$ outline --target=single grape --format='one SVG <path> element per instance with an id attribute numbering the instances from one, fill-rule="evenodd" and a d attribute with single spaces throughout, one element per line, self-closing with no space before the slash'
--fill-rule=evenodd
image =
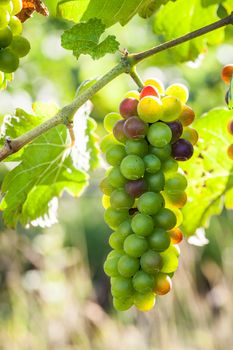
<path id="1" fill-rule="evenodd" d="M 155 280 L 154 287 L 153 291 L 157 294 L 160 295 L 164 295 L 168 293 L 172 288 L 172 283 L 171 278 L 167 275 L 163 273 L 157 273 L 155 276 Z"/>
<path id="2" fill-rule="evenodd" d="M 148 248 L 148 244 L 145 238 L 141 236 L 134 234 L 132 234 L 127 237 L 124 242 L 124 249 L 125 253 L 132 257 L 134 257 L 136 258 L 141 256 Z"/>
<path id="3" fill-rule="evenodd" d="M 148 187 L 146 181 L 143 179 L 137 179 L 139 180 L 134 180 L 128 181 L 125 185 L 125 190 L 131 197 L 136 198 L 140 197 L 142 194 L 146 192 Z"/>
<path id="4" fill-rule="evenodd" d="M 10 46 L 11 50 L 19 57 L 23 57 L 27 55 L 29 52 L 31 47 L 29 41 L 25 38 L 21 36 L 17 35 L 15 36 L 14 36 Z"/>
<path id="5" fill-rule="evenodd" d="M 109 240 L 109 244 L 111 248 L 115 250 L 120 252 L 121 251 L 123 250 L 124 239 L 123 235 L 122 235 L 118 232 L 114 232 L 110 235 Z"/>
<path id="6" fill-rule="evenodd" d="M 231 119 L 228 123 L 227 127 L 228 131 L 232 136 L 233 134 L 233 119 Z"/>
<path id="7" fill-rule="evenodd" d="M 174 96 L 175 97 L 179 99 L 182 103 L 186 103 L 189 97 L 189 93 L 188 89 L 185 85 L 178 83 L 177 83 L 169 86 L 166 90 L 166 95 Z"/>
<path id="8" fill-rule="evenodd" d="M 10 30 L 9 26 L 4 27 L 6 28 L 0 29 L 0 48 L 4 48 L 10 45 L 11 42 L 13 37 L 12 34 L 11 30 Z"/>
<path id="9" fill-rule="evenodd" d="M 121 234 L 125 239 L 128 235 L 133 234 L 133 232 L 131 226 L 131 220 L 127 220 L 123 222 L 119 225 L 119 226 L 117 230 L 117 232 Z"/>
<path id="10" fill-rule="evenodd" d="M 4 7 L 8 5 L 10 2 L 10 0 L 0 0 L 0 7 Z"/>
<path id="11" fill-rule="evenodd" d="M 105 116 L 104 121 L 104 127 L 107 132 L 112 132 L 113 129 L 116 123 L 120 120 L 122 120 L 122 118 L 119 113 L 112 112 L 110 113 L 109 113 Z"/>
<path id="12" fill-rule="evenodd" d="M 142 177 L 143 177 L 145 170 L 144 162 L 143 161 L 139 156 L 133 155 L 127 155 L 122 161 L 120 167 L 121 172 L 125 178 L 129 179 L 130 180 L 136 180 Z"/>
<path id="13" fill-rule="evenodd" d="M 138 271 L 134 276 L 132 281 L 134 289 L 139 292 L 142 293 L 151 292 L 154 286 L 154 280 L 153 276 L 143 271 Z"/>
<path id="14" fill-rule="evenodd" d="M 133 139 L 137 139 L 144 138 L 146 134 L 149 126 L 136 116 L 131 116 L 133 117 L 130 117 L 125 121 L 123 129 L 124 130 L 124 134 L 129 138 Z"/>
<path id="15" fill-rule="evenodd" d="M 162 207 L 164 205 L 164 201 L 162 196 L 158 193 L 151 192 L 147 192 L 141 195 L 138 200 L 137 205 L 138 208 L 141 213 L 149 215 L 153 215 L 157 213 Z"/>
<path id="16" fill-rule="evenodd" d="M 171 122 L 177 120 L 180 115 L 182 110 L 182 106 L 181 101 L 177 98 L 173 96 L 167 96 L 162 99 L 163 113 L 162 117 L 160 119 L 165 122 Z"/>
<path id="17" fill-rule="evenodd" d="M 182 134 L 182 138 L 188 141 L 193 145 L 195 145 L 197 142 L 199 137 L 197 131 L 193 128 L 189 127 L 185 127 Z"/>
<path id="18" fill-rule="evenodd" d="M 144 98 L 142 97 L 150 96 L 154 96 L 159 98 L 160 96 L 157 88 L 151 85 L 148 85 L 144 87 L 141 91 L 140 95 L 140 99 Z"/>
<path id="19" fill-rule="evenodd" d="M 152 173 L 153 174 L 159 171 L 161 167 L 161 162 L 159 158 L 152 154 L 147 154 L 143 159 L 145 165 L 145 169 L 148 173 Z"/>
<path id="20" fill-rule="evenodd" d="M 155 228 L 151 235 L 148 238 L 148 242 L 151 249 L 155 251 L 160 252 L 164 251 L 169 247 L 170 243 L 170 237 L 169 233 L 164 230 L 165 229 Z"/>
<path id="21" fill-rule="evenodd" d="M 163 208 L 159 210 L 159 211 L 154 217 L 154 223 L 155 227 L 164 229 L 165 230 L 169 230 L 175 227 L 177 222 L 177 219 L 175 214 L 170 209 L 166 208 Z"/>
<path id="22" fill-rule="evenodd" d="M 117 229 L 117 228 L 121 223 L 129 218 L 129 215 L 127 210 L 116 210 L 110 207 L 108 208 L 107 208 L 104 214 L 104 219 L 108 226 L 113 229 Z"/>
<path id="23" fill-rule="evenodd" d="M 134 232 L 135 233 L 142 236 L 146 236 L 150 235 L 153 229 L 154 225 L 154 224 L 153 220 L 151 216 L 145 214 L 137 213 L 132 219 L 131 225 L 132 229 Z"/>
<path id="24" fill-rule="evenodd" d="M 148 250 L 148 251 L 144 253 L 141 257 L 140 262 L 141 267 L 143 271 L 149 274 L 153 274 L 159 271 L 162 267 L 163 261 L 161 256 L 159 253 L 152 250 Z"/>
<path id="25" fill-rule="evenodd" d="M 14 36 L 15 35 L 19 35 L 21 34 L 23 29 L 21 21 L 16 16 L 12 16 L 9 23 L 9 26 Z"/>
<path id="26" fill-rule="evenodd" d="M 178 120 L 176 120 L 176 121 L 168 123 L 166 124 L 170 127 L 172 134 L 171 143 L 173 143 L 177 141 L 180 137 L 181 136 L 183 131 L 183 127 L 180 121 Z"/>
<path id="27" fill-rule="evenodd" d="M 19 65 L 19 59 L 17 55 L 8 48 L 0 50 L 0 71 L 2 71 L 5 73 L 11 73 L 17 70 L 17 69 Z"/>
<path id="28" fill-rule="evenodd" d="M 127 154 L 130 155 L 137 155 L 141 157 L 144 157 L 148 152 L 148 145 L 147 141 L 143 139 L 139 140 L 134 140 L 130 139 L 126 141 L 125 148 Z"/>
<path id="29" fill-rule="evenodd" d="M 164 192 L 163 194 L 166 202 L 171 203 L 169 204 L 178 208 L 181 208 L 186 204 L 187 200 L 187 194 L 185 192 L 181 191 L 178 191 L 174 193 L 170 193 Z"/>
<path id="30" fill-rule="evenodd" d="M 12 15 L 16 15 L 21 11 L 23 6 L 22 1 L 23 0 L 12 0 L 13 8 Z"/>
<path id="31" fill-rule="evenodd" d="M 133 297 L 125 298 L 115 298 L 114 296 L 113 301 L 113 305 L 116 310 L 121 311 L 125 311 L 129 309 L 129 308 L 133 306 Z"/>
<path id="32" fill-rule="evenodd" d="M 116 209 L 129 209 L 133 206 L 134 202 L 134 199 L 127 193 L 126 193 L 124 189 L 116 189 L 111 193 L 110 200 L 111 206 Z"/>
<path id="33" fill-rule="evenodd" d="M 172 158 L 169 158 L 163 162 L 162 165 L 161 169 L 165 174 L 166 175 L 174 173 L 176 173 L 178 169 L 178 165 L 177 161 Z"/>
<path id="34" fill-rule="evenodd" d="M 155 174 L 145 174 L 145 179 L 147 183 L 148 187 L 148 190 L 154 192 L 159 192 L 163 190 L 165 185 L 165 179 L 164 175 L 162 171 L 160 171 Z"/>
<path id="35" fill-rule="evenodd" d="M 126 155 L 125 148 L 124 146 L 120 145 L 115 145 L 113 146 L 107 150 L 106 155 L 106 159 L 109 164 L 114 166 L 116 165 L 120 165 L 121 162 Z"/>
<path id="36" fill-rule="evenodd" d="M 153 86 L 157 89 L 159 93 L 163 95 L 165 90 L 163 83 L 157 78 L 149 78 L 151 79 L 147 79 L 144 83 L 145 87 L 146 86 L 150 85 Z"/>
<path id="37" fill-rule="evenodd" d="M 108 178 L 104 178 L 101 182 L 100 184 L 100 188 L 102 192 L 103 193 L 107 196 L 110 196 L 114 189 L 115 188 L 111 185 L 110 184 Z"/>
<path id="38" fill-rule="evenodd" d="M 232 161 L 233 159 L 233 144 L 232 144 L 228 147 L 227 152 L 228 156 Z"/>
<path id="39" fill-rule="evenodd" d="M 161 119 L 163 112 L 161 100 L 156 97 L 152 96 L 146 96 L 141 99 L 138 104 L 138 109 L 137 107 L 139 117 L 145 122 L 148 123 L 153 123 Z"/>
<path id="40" fill-rule="evenodd" d="M 117 141 L 118 139 L 118 141 L 123 143 L 125 142 L 127 138 L 124 132 L 124 126 L 125 120 L 120 120 L 118 121 L 117 121 L 113 129 L 113 134 Z"/>
<path id="41" fill-rule="evenodd" d="M 13 5 L 11 1 L 9 0 L 1 0 L 0 2 L 0 6 L 3 8 L 11 15 L 13 10 Z"/>
<path id="42" fill-rule="evenodd" d="M 137 112 L 138 100 L 134 98 L 125 98 L 121 103 L 119 109 L 120 113 L 122 116 L 122 117 L 126 119 L 132 116 L 137 116 Z"/>
<path id="43" fill-rule="evenodd" d="M 106 153 L 108 149 L 109 149 L 114 146 L 114 145 L 119 144 L 117 140 L 112 136 L 114 135 L 110 133 L 110 134 L 104 136 L 101 141 L 100 144 L 100 148 L 103 153 Z"/>
<path id="44" fill-rule="evenodd" d="M 111 250 L 108 254 L 106 258 L 106 260 L 113 258 L 118 258 L 116 257 L 120 258 L 124 253 L 123 251 L 121 252 L 122 251 Z"/>
<path id="45" fill-rule="evenodd" d="M 104 209 L 106 209 L 111 206 L 110 201 L 110 197 L 106 195 L 103 195 L 102 198 L 102 205 Z"/>
<path id="46" fill-rule="evenodd" d="M 170 157 L 171 153 L 171 145 L 168 143 L 167 145 L 161 148 L 155 147 L 150 145 L 149 148 L 149 152 L 155 155 L 162 161 L 163 161 Z"/>
<path id="47" fill-rule="evenodd" d="M 107 258 L 104 264 L 104 271 L 107 276 L 111 277 L 115 277 L 119 276 L 118 267 L 118 265 L 119 257 L 114 257 L 112 258 Z"/>
<path id="48" fill-rule="evenodd" d="M 192 144 L 188 141 L 184 139 L 180 139 L 172 145 L 172 154 L 173 158 L 179 161 L 185 161 L 192 157 L 193 153 L 193 148 Z"/>
<path id="49" fill-rule="evenodd" d="M 181 114 L 179 116 L 179 120 L 182 124 L 183 126 L 187 126 L 191 124 L 194 120 L 195 118 L 195 114 L 192 108 L 186 105 L 183 105 L 182 108 Z"/>
<path id="50" fill-rule="evenodd" d="M 140 93 L 136 90 L 132 90 L 128 91 L 125 95 L 125 98 L 133 98 L 139 100 L 140 96 Z"/>
<path id="51" fill-rule="evenodd" d="M 229 64 L 225 66 L 224 66 L 221 73 L 221 77 L 224 82 L 229 85 L 233 75 L 233 64 Z"/>
<path id="52" fill-rule="evenodd" d="M 127 180 L 125 179 L 120 170 L 120 168 L 119 166 L 115 166 L 109 171 L 108 178 L 108 183 L 112 186 L 116 188 L 123 187 L 124 187 L 125 184 Z"/>
<path id="53" fill-rule="evenodd" d="M 161 122 L 157 122 L 157 123 L 151 125 L 147 133 L 147 137 L 151 145 L 157 147 L 161 148 L 165 146 L 171 141 L 172 135 L 171 129 L 166 124 Z"/>
<path id="54" fill-rule="evenodd" d="M 173 175 L 166 180 L 165 189 L 166 192 L 170 193 L 174 193 L 178 192 L 183 191 L 187 188 L 188 183 L 186 177 L 183 175 L 179 173 Z"/>
<path id="55" fill-rule="evenodd" d="M 183 240 L 183 236 L 182 232 L 179 228 L 175 227 L 177 228 L 174 228 L 168 232 L 170 236 L 171 242 L 174 246 L 174 244 L 178 244 Z"/>
<path id="56" fill-rule="evenodd" d="M 6 9 L 2 7 L 0 13 L 0 29 L 4 29 L 8 24 L 10 20 L 10 16 L 9 12 Z"/>
<path id="57" fill-rule="evenodd" d="M 118 264 L 118 272 L 124 277 L 130 277 L 134 276 L 137 271 L 138 271 L 140 266 L 138 258 L 134 258 L 129 256 L 125 254 L 119 259 Z"/>
<path id="58" fill-rule="evenodd" d="M 112 294 L 114 297 L 121 298 L 129 297 L 133 295 L 133 289 L 132 282 L 131 278 L 127 278 L 120 276 L 118 277 L 112 277 L 111 280 L 111 288 Z"/>
<path id="59" fill-rule="evenodd" d="M 153 292 L 145 293 L 139 293 L 139 292 L 134 294 L 134 304 L 138 310 L 145 312 L 150 310 L 154 307 L 155 303 L 155 295 Z"/>

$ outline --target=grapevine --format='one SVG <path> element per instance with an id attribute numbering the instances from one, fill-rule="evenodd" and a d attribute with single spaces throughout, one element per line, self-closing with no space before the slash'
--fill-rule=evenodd
<path id="1" fill-rule="evenodd" d="M 166 90 L 161 82 L 157 79 L 147 79 L 141 91 L 128 91 L 119 107 L 119 113 L 109 113 L 104 120 L 104 127 L 108 133 L 101 142 L 101 148 L 110 167 L 106 170 L 106 175 L 100 185 L 103 195 L 102 203 L 105 209 L 105 221 L 114 232 L 109 236 L 109 243 L 112 249 L 106 259 L 104 266 L 105 273 L 111 278 L 111 289 L 113 297 L 113 305 L 118 310 L 126 310 L 135 305 L 140 311 L 148 311 L 154 307 L 156 295 L 165 295 L 173 288 L 171 279 L 178 266 L 179 249 L 177 245 L 182 241 L 182 233 L 179 227 L 182 222 L 182 215 L 180 209 L 185 205 L 187 198 L 185 191 L 187 184 L 185 175 L 178 166 L 178 161 L 185 161 L 192 157 L 193 151 L 193 145 L 198 141 L 198 135 L 195 129 L 189 127 L 195 117 L 194 111 L 186 104 L 189 95 L 188 90 L 183 84 L 172 84 Z"/>

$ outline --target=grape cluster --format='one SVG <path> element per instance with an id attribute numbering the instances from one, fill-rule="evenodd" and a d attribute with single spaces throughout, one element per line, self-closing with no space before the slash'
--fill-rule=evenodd
<path id="1" fill-rule="evenodd" d="M 221 76 L 223 81 L 228 85 L 230 85 L 225 97 L 225 100 L 230 110 L 231 109 L 233 108 L 233 98 L 232 94 L 233 88 L 233 64 L 230 64 L 223 67 Z M 233 119 L 231 119 L 228 124 L 227 128 L 230 135 L 233 135 Z M 233 144 L 232 144 L 228 147 L 227 152 L 227 153 L 230 159 L 233 160 Z"/>
<path id="2" fill-rule="evenodd" d="M 22 7 L 22 0 L 0 0 L 0 88 L 5 87 L 7 80 L 11 80 L 11 74 L 16 71 L 19 65 L 19 58 L 26 56 L 30 50 L 30 44 L 27 39 L 21 36 L 22 30 L 22 24 L 16 15 L 21 11 Z"/>
<path id="3" fill-rule="evenodd" d="M 101 142 L 101 149 L 106 155 L 106 161 L 111 165 L 100 185 L 103 195 L 103 205 L 106 210 L 104 215 L 106 223 L 114 231 L 108 239 L 112 250 L 108 255 L 104 265 L 105 272 L 111 279 L 111 289 L 114 307 L 118 310 L 128 310 L 133 304 L 141 311 L 150 310 L 154 305 L 156 295 L 163 295 L 169 292 L 172 286 L 171 278 L 178 266 L 179 249 L 177 245 L 182 239 L 182 231 L 178 228 L 182 221 L 182 215 L 180 209 L 185 205 L 187 198 L 185 191 L 187 184 L 186 178 L 178 168 L 178 161 L 186 161 L 193 155 L 193 146 L 198 140 L 198 133 L 189 126 L 194 119 L 195 115 L 192 109 L 186 105 L 188 98 L 188 90 L 183 84 L 173 84 L 165 90 L 161 82 L 156 79 L 150 79 L 145 82 L 141 92 L 135 91 L 129 91 L 121 103 L 119 109 L 120 113 L 109 113 L 104 120 L 104 127 L 108 133 Z"/>

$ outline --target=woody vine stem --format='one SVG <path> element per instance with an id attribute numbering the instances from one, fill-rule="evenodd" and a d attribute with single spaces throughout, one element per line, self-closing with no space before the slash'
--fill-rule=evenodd
<path id="1" fill-rule="evenodd" d="M 10 155 L 20 150 L 21 148 L 52 128 L 60 124 L 70 125 L 76 112 L 85 102 L 91 98 L 106 85 L 114 79 L 123 73 L 129 74 L 135 82 L 141 89 L 142 83 L 139 76 L 137 75 L 135 67 L 138 63 L 145 59 L 158 53 L 203 35 L 230 24 L 233 24 L 233 13 L 230 15 L 218 21 L 170 41 L 163 43 L 148 50 L 141 52 L 128 55 L 128 54 L 121 58 L 120 62 L 113 68 L 103 76 L 93 85 L 78 96 L 69 104 L 62 108 L 55 116 L 38 126 L 24 134 L 12 140 L 8 138 L 6 139 L 4 147 L 0 151 L 0 162 Z"/>

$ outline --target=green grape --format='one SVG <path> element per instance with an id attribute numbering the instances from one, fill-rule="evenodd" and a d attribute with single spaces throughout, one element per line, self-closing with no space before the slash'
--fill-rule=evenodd
<path id="1" fill-rule="evenodd" d="M 125 311 L 129 309 L 129 308 L 133 306 L 133 297 L 125 298 L 115 298 L 114 296 L 113 301 L 113 305 L 116 310 L 121 311 Z"/>
<path id="2" fill-rule="evenodd" d="M 120 251 L 123 250 L 124 238 L 124 236 L 118 232 L 114 232 L 110 235 L 109 240 L 109 244 L 111 247 L 112 248 L 116 250 L 116 251 Z"/>
<path id="3" fill-rule="evenodd" d="M 185 127 L 183 130 L 182 136 L 181 137 L 186 140 L 190 142 L 193 146 L 194 145 L 197 143 L 199 136 L 197 131 L 193 128 L 189 127 Z"/>
<path id="4" fill-rule="evenodd" d="M 132 234 L 127 237 L 124 242 L 124 249 L 125 253 L 132 257 L 134 257 L 136 258 L 141 256 L 148 248 L 148 244 L 145 238 L 141 236 L 135 235 L 137 234 Z"/>
<path id="5" fill-rule="evenodd" d="M 110 171 L 108 175 L 108 181 L 110 185 L 116 188 L 123 187 L 127 181 L 122 174 L 120 170 L 120 167 L 116 166 L 110 170 Z"/>
<path id="6" fill-rule="evenodd" d="M 21 22 L 16 16 L 12 16 L 9 23 L 9 26 L 14 36 L 15 35 L 20 35 L 22 33 L 23 27 Z"/>
<path id="7" fill-rule="evenodd" d="M 133 206 L 134 202 L 134 199 L 127 193 L 122 189 L 116 189 L 111 193 L 110 202 L 112 207 L 116 209 L 129 209 Z"/>
<path id="8" fill-rule="evenodd" d="M 1 29 L 5 28 L 8 24 L 10 20 L 10 15 L 8 11 L 4 8 L 2 7 L 0 10 L 0 29 Z"/>
<path id="9" fill-rule="evenodd" d="M 0 6 L 4 8 L 10 15 L 12 14 L 13 6 L 12 2 L 9 0 L 3 1 L 5 0 L 1 0 L 0 2 Z"/>
<path id="10" fill-rule="evenodd" d="M 147 133 L 147 137 L 151 145 L 160 148 L 161 146 L 161 148 L 165 146 L 171 141 L 172 135 L 171 128 L 170 130 L 169 126 L 164 123 L 160 122 L 158 122 L 156 123 L 151 125 Z"/>
<path id="11" fill-rule="evenodd" d="M 132 277 L 139 269 L 140 264 L 139 263 L 139 259 L 131 257 L 127 255 L 124 255 L 119 259 L 118 264 L 118 272 L 124 277 Z"/>
<path id="12" fill-rule="evenodd" d="M 106 155 L 106 159 L 109 164 L 114 166 L 116 165 L 120 165 L 121 162 L 126 155 L 125 148 L 124 146 L 120 145 L 115 145 L 113 146 L 107 150 Z"/>
<path id="13" fill-rule="evenodd" d="M 19 58 L 8 48 L 0 50 L 0 71 L 2 71 L 6 73 L 11 73 L 15 71 L 18 68 L 19 64 Z"/>
<path id="14" fill-rule="evenodd" d="M 4 7 L 8 5 L 9 5 L 10 1 L 11 0 L 0 0 L 0 7 Z"/>
<path id="15" fill-rule="evenodd" d="M 167 160 L 162 163 L 162 165 L 161 169 L 164 173 L 169 174 L 177 172 L 178 168 L 178 162 L 172 158 L 168 158 Z"/>
<path id="16" fill-rule="evenodd" d="M 163 114 L 161 118 L 160 119 L 165 122 L 170 122 L 176 120 L 180 115 L 182 110 L 182 106 L 181 102 L 177 97 L 171 96 L 167 96 L 162 99 L 163 110 Z"/>
<path id="17" fill-rule="evenodd" d="M 0 88 L 3 83 L 4 81 L 4 73 L 2 72 L 0 72 Z"/>
<path id="18" fill-rule="evenodd" d="M 134 140 L 130 139 L 126 141 L 125 148 L 127 154 L 130 155 L 136 155 L 140 157 L 144 157 L 148 152 L 148 145 L 147 141 L 143 139 L 141 140 Z"/>
<path id="19" fill-rule="evenodd" d="M 107 254 L 106 260 L 114 258 L 118 258 L 116 257 L 120 258 L 124 253 L 123 251 L 121 252 L 122 251 L 111 250 L 108 255 Z"/>
<path id="20" fill-rule="evenodd" d="M 101 141 L 100 144 L 100 148 L 103 153 L 106 153 L 107 151 L 107 150 L 116 145 L 120 143 L 114 138 L 114 137 L 112 133 L 109 134 L 104 136 Z"/>
<path id="21" fill-rule="evenodd" d="M 152 154 L 147 154 L 143 159 L 145 165 L 145 169 L 148 173 L 152 173 L 153 174 L 159 171 L 161 167 L 161 162 L 159 158 Z"/>
<path id="22" fill-rule="evenodd" d="M 156 228 L 153 232 L 148 238 L 149 245 L 151 248 L 151 249 L 156 251 L 159 252 L 165 251 L 169 246 L 170 244 L 170 237 L 169 233 L 162 229 L 158 228 Z"/>
<path id="23" fill-rule="evenodd" d="M 176 215 L 171 210 L 166 208 L 162 208 L 154 217 L 154 223 L 155 227 L 162 228 L 165 230 L 169 230 L 175 227 L 177 222 Z"/>
<path id="24" fill-rule="evenodd" d="M 117 210 L 110 207 L 108 208 L 107 208 L 104 215 L 104 219 L 108 226 L 113 229 L 117 229 L 118 226 L 129 217 L 128 210 Z"/>
<path id="25" fill-rule="evenodd" d="M 165 185 L 165 179 L 164 175 L 162 171 L 160 171 L 155 174 L 145 174 L 145 178 L 148 185 L 148 190 L 154 192 L 159 192 L 163 190 Z"/>
<path id="26" fill-rule="evenodd" d="M 100 184 L 100 188 L 103 194 L 104 193 L 106 196 L 110 196 L 112 192 L 113 192 L 115 188 L 111 185 L 110 185 L 108 177 L 107 177 L 103 179 Z"/>
<path id="27" fill-rule="evenodd" d="M 31 47 L 29 41 L 25 38 L 21 36 L 17 35 L 15 36 L 14 36 L 10 46 L 11 50 L 20 58 L 26 56 L 29 52 Z"/>
<path id="28" fill-rule="evenodd" d="M 179 99 L 183 104 L 186 103 L 189 97 L 189 92 L 186 86 L 182 84 L 176 83 L 177 84 L 173 84 L 168 87 L 165 92 L 167 96 L 168 95 L 173 96 Z"/>
<path id="29" fill-rule="evenodd" d="M 12 0 L 13 8 L 12 15 L 17 15 L 21 10 L 23 6 L 22 1 L 23 0 Z"/>
<path id="30" fill-rule="evenodd" d="M 9 46 L 12 41 L 13 35 L 12 37 L 12 33 L 9 27 L 7 25 L 4 29 L 0 29 L 0 48 L 4 48 L 8 46 Z"/>
<path id="31" fill-rule="evenodd" d="M 134 289 L 138 292 L 143 293 L 149 292 L 152 291 L 154 284 L 154 279 L 151 275 L 146 273 L 143 271 L 138 271 L 134 276 L 132 281 Z"/>
<path id="32" fill-rule="evenodd" d="M 115 277 L 119 276 L 118 267 L 118 262 L 120 258 L 118 257 L 113 257 L 115 258 L 110 258 L 106 259 L 105 263 L 104 264 L 104 271 L 107 276 L 111 277 Z"/>
<path id="33" fill-rule="evenodd" d="M 178 257 L 179 257 L 176 247 L 171 245 L 168 249 L 163 252 L 160 253 L 162 257 L 163 261 L 163 265 L 160 272 L 166 273 L 166 274 L 175 272 L 177 270 L 179 263 Z"/>
<path id="34" fill-rule="evenodd" d="M 111 287 L 112 295 L 117 298 L 122 298 L 129 297 L 133 295 L 133 289 L 132 282 L 131 278 L 127 278 L 119 276 L 120 277 L 112 277 L 111 280 Z"/>
<path id="35" fill-rule="evenodd" d="M 166 159 L 170 157 L 171 153 L 171 144 L 168 143 L 167 145 L 161 148 L 155 147 L 150 145 L 149 148 L 149 152 L 157 156 L 161 161 L 165 161 Z"/>
<path id="36" fill-rule="evenodd" d="M 133 232 L 131 226 L 131 220 L 127 220 L 123 222 L 119 225 L 119 226 L 117 230 L 117 232 L 118 232 L 125 237 L 125 238 L 131 234 L 133 234 Z"/>
<path id="37" fill-rule="evenodd" d="M 151 192 L 147 192 L 141 195 L 138 200 L 137 205 L 138 208 L 141 213 L 149 215 L 153 215 L 157 213 L 162 207 L 164 205 L 164 201 L 162 196 L 158 193 Z"/>
<path id="38" fill-rule="evenodd" d="M 105 116 L 104 121 L 104 127 L 106 131 L 111 133 L 115 124 L 116 124 L 116 122 L 122 119 L 121 115 L 118 113 L 110 112 L 112 113 L 109 113 Z"/>
<path id="39" fill-rule="evenodd" d="M 137 308 L 138 310 L 143 311 L 145 312 L 150 310 L 154 307 L 155 303 L 155 294 L 152 292 L 147 293 L 143 293 L 143 294 L 138 292 L 134 294 L 134 304 Z"/>
<path id="40" fill-rule="evenodd" d="M 148 251 L 144 253 L 141 257 L 140 262 L 141 267 L 143 271 L 149 274 L 154 274 L 159 271 L 162 267 L 163 265 L 163 261 L 161 256 L 159 253 L 152 250 L 148 250 Z"/>
<path id="41" fill-rule="evenodd" d="M 120 166 L 121 172 L 125 178 L 126 178 L 130 180 L 136 180 L 142 177 L 143 177 L 145 170 L 144 163 L 142 159 L 138 156 L 134 155 L 127 155 L 122 161 Z"/>
<path id="42" fill-rule="evenodd" d="M 143 236 L 148 236 L 152 232 L 154 225 L 154 224 L 153 220 L 151 216 L 139 213 L 132 218 L 131 226 L 133 231 L 137 234 Z"/>
<path id="43" fill-rule="evenodd" d="M 178 173 L 167 179 L 165 186 L 165 191 L 167 191 L 169 193 L 175 193 L 186 190 L 187 184 L 188 186 L 187 180 L 185 176 L 179 173 Z"/>

